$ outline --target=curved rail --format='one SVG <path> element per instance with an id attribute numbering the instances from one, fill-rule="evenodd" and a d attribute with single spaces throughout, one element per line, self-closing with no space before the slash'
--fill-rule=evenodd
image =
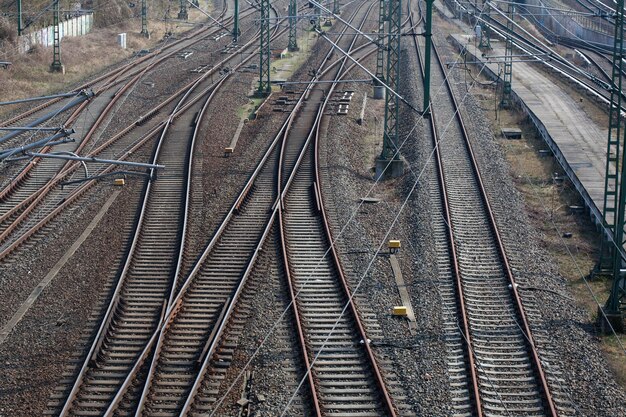
<path id="1" fill-rule="evenodd" d="M 286 184 L 291 187 L 291 191 L 287 190 L 282 194 L 285 198 L 295 193 L 299 198 L 289 210 L 293 217 L 285 214 L 284 203 L 279 206 L 279 228 L 284 267 L 294 312 L 296 327 L 304 358 L 303 362 L 307 371 L 306 377 L 314 399 L 314 407 L 317 415 L 322 415 L 336 407 L 345 408 L 358 403 L 361 410 L 368 409 L 362 407 L 378 407 L 370 401 L 379 401 L 363 393 L 360 400 L 347 394 L 348 398 L 342 399 L 337 394 L 333 400 L 322 397 L 318 400 L 316 386 L 319 382 L 314 377 L 316 370 L 332 380 L 341 379 L 343 371 L 336 371 L 331 364 L 321 365 L 310 361 L 309 357 L 315 357 L 309 352 L 305 322 L 315 322 L 315 314 L 308 312 L 308 320 L 302 319 L 307 302 L 301 299 L 307 299 L 308 292 L 305 288 L 313 274 L 319 274 L 320 279 L 326 276 L 325 266 L 331 266 L 337 276 L 337 282 L 333 283 L 324 281 L 324 292 L 328 298 L 324 304 L 329 307 L 330 299 L 337 295 L 329 289 L 335 284 L 341 294 L 338 299 L 346 302 L 349 309 L 349 315 L 353 321 L 370 370 L 380 395 L 380 402 L 387 415 L 395 416 L 396 412 L 392 401 L 372 350 L 355 304 L 337 252 L 333 240 L 323 201 L 323 194 L 320 187 L 320 176 L 318 162 L 318 151 L 321 122 L 325 110 L 338 83 L 331 83 L 325 90 L 324 99 L 314 117 L 307 142 L 312 141 L 314 155 L 308 151 L 309 157 L 313 156 L 314 171 L 313 192 L 306 192 L 310 184 L 307 173 L 311 171 L 310 160 L 300 160 Z M 308 269 L 314 268 L 308 277 L 298 279 L 291 266 L 291 260 L 300 252 L 289 245 L 290 240 L 297 239 L 297 236 L 289 232 L 290 216 L 299 226 L 309 225 L 306 230 L 307 256 L 312 253 L 319 255 L 330 252 L 332 259 L 328 265 L 322 259 L 315 265 L 308 265 Z M 356 64 L 345 69 L 347 58 L 342 58 L 340 66 L 332 79 L 337 80 L 346 75 Z M 321 220 L 321 229 L 316 230 L 312 223 L 316 223 L 316 218 Z M 352 39 L 348 51 L 353 49 L 356 39 Z M 355 367 L 354 372 L 360 372 L 360 368 L 353 364 L 348 366 Z M 311 239 L 319 233 L 320 242 Z M 320 330 L 314 334 L 319 338 L 324 330 Z M 372 2 L 366 13 L 366 18 L 374 4 Z M 313 207 L 313 216 L 307 220 L 311 214 L 308 207 Z M 310 200 L 307 206 L 304 195 Z M 306 263 L 300 265 L 300 271 Z M 303 232 L 299 228 L 298 235 Z M 360 27 L 365 23 L 365 18 Z"/>

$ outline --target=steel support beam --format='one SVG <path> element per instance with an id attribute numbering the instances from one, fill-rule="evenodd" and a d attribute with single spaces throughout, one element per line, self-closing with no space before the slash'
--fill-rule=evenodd
<path id="1" fill-rule="evenodd" d="M 8 158 L 20 153 L 23 153 L 31 149 L 38 147 L 42 147 L 48 145 L 55 144 L 59 144 L 58 139 L 62 139 L 67 137 L 74 133 L 74 129 L 61 129 L 59 132 L 49 137 L 44 138 L 23 146 L 8 149 L 0 151 L 0 160 Z M 62 141 L 62 143 L 75 140 L 71 139 Z"/>
<path id="2" fill-rule="evenodd" d="M 34 127 L 48 120 L 73 107 L 94 96 L 93 92 L 89 90 L 81 91 L 77 98 L 74 99 L 69 103 L 64 106 L 60 109 L 52 111 L 41 117 L 27 124 L 25 127 Z M 22 133 L 24 130 L 13 130 L 12 132 L 4 136 L 0 137 L 0 143 L 3 143 L 12 138 Z"/>
<path id="3" fill-rule="evenodd" d="M 297 4 L 296 0 L 290 0 L 289 5 L 288 13 L 289 17 L 289 26 L 288 47 L 288 51 L 296 51 L 299 49 L 297 43 L 297 24 L 298 20 L 297 11 Z"/>
<path id="4" fill-rule="evenodd" d="M 260 59 L 259 66 L 259 83 L 257 91 L 257 95 L 262 96 L 266 96 L 271 92 L 270 77 L 270 60 L 271 56 L 270 45 L 270 0 L 260 0 L 261 11 L 261 16 L 260 23 L 261 27 L 260 34 L 260 48 L 259 55 Z"/>
<path id="5" fill-rule="evenodd" d="M 46 158 L 78 161 L 85 162 L 89 162 L 136 167 L 142 168 L 146 168 L 154 170 L 159 169 L 164 169 L 165 165 L 134 162 L 129 161 L 117 160 L 104 159 L 93 157 L 82 157 L 65 152 L 55 153 L 45 153 L 29 152 L 28 155 L 32 157 Z"/>
<path id="6" fill-rule="evenodd" d="M 178 19 L 183 20 L 188 20 L 187 1 L 188 0 L 180 0 L 180 7 L 178 15 Z"/>
<path id="7" fill-rule="evenodd" d="M 431 61 L 432 39 L 432 11 L 434 0 L 426 0 L 426 12 L 425 31 L 424 36 L 425 36 L 424 69 L 424 83 L 423 87 L 424 91 L 423 104 L 423 114 L 426 115 L 430 114 L 430 96 L 431 74 Z"/>
<path id="8" fill-rule="evenodd" d="M 22 0 L 17 0 L 17 24 L 18 36 L 21 36 L 23 31 L 22 9 Z"/>
<path id="9" fill-rule="evenodd" d="M 509 2 L 507 11 L 508 9 L 507 29 L 505 45 L 504 74 L 502 96 L 500 104 L 500 107 L 505 108 L 509 108 L 511 104 L 511 100 L 512 92 L 511 94 L 512 74 L 512 47 L 513 45 L 512 38 L 514 31 L 514 21 L 515 5 Z"/>
<path id="10" fill-rule="evenodd" d="M 53 61 L 50 68 L 51 72 L 59 72 L 64 73 L 64 67 L 61 62 L 60 40 L 59 19 L 59 0 L 55 0 L 53 7 Z"/>
<path id="11" fill-rule="evenodd" d="M 603 219 L 605 226 L 612 234 L 612 244 L 608 249 L 610 260 L 610 264 L 613 281 L 610 294 L 605 307 L 605 312 L 610 316 L 614 316 L 615 324 L 619 324 L 619 330 L 623 332 L 622 312 L 626 295 L 626 286 L 625 277 L 623 272 L 624 264 L 620 248 L 624 247 L 626 199 L 626 184 L 625 177 L 626 152 L 624 152 L 624 143 L 619 141 L 626 141 L 626 131 L 622 125 L 620 112 L 622 101 L 622 72 L 624 68 L 624 0 L 617 0 L 615 21 L 611 92 L 611 96 L 609 112 L 609 122 L 605 176 Z"/>
<path id="12" fill-rule="evenodd" d="M 387 55 L 386 82 L 390 89 L 394 91 L 400 91 L 399 87 L 400 69 L 400 43 L 402 11 L 401 4 L 401 0 L 389 0 L 388 6 Z M 381 160 L 387 160 L 391 158 L 398 159 L 399 155 L 394 156 L 398 145 L 398 138 L 399 120 L 398 116 L 399 104 L 398 96 L 393 94 L 386 90 L 385 99 L 384 131 L 383 136 L 383 147 L 381 155 Z"/>
<path id="13" fill-rule="evenodd" d="M 239 34 L 240 36 L 239 21 L 239 0 L 234 0 L 234 14 L 233 33 L 232 31 L 234 43 L 238 42 Z"/>
<path id="14" fill-rule="evenodd" d="M 333 3 L 333 14 L 337 15 L 340 14 L 340 9 L 339 0 L 334 0 Z"/>
<path id="15" fill-rule="evenodd" d="M 141 34 L 145 37 L 149 38 L 148 24 L 148 20 L 147 13 L 148 15 L 147 6 L 147 0 L 142 0 L 141 12 L 142 24 Z"/>
<path id="16" fill-rule="evenodd" d="M 479 48 L 486 49 L 491 49 L 490 39 L 489 34 L 489 29 L 484 20 L 485 19 L 488 20 L 489 18 L 489 13 L 490 3 L 484 3 L 483 5 L 482 14 L 485 15 L 485 18 L 480 20 L 479 25 L 480 29 Z M 478 20 L 479 15 L 476 19 Z M 479 9 L 474 9 L 477 10 Z"/>
<path id="17" fill-rule="evenodd" d="M 377 54 L 376 77 L 381 80 L 384 80 L 384 63 L 385 41 L 385 21 L 387 20 L 386 15 L 386 6 L 389 0 L 379 0 L 379 17 L 378 21 L 377 50 Z M 374 81 L 375 85 L 379 84 L 378 82 Z"/>

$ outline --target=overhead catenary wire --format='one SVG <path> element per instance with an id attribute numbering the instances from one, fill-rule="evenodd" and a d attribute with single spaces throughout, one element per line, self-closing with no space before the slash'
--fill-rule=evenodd
<path id="1" fill-rule="evenodd" d="M 214 416 L 224 400 L 232 390 L 245 371 L 251 364 L 254 359 L 259 353 L 269 338 L 292 307 L 292 302 L 289 302 L 276 321 L 268 331 L 258 346 L 250 356 L 248 360 L 232 383 L 222 397 L 215 403 L 215 407 L 209 416 Z M 329 253 L 332 248 L 343 235 L 356 216 L 360 208 L 365 203 L 361 201 L 343 226 L 338 234 L 329 243 L 329 247 L 322 257 L 318 261 L 316 266 L 309 276 L 305 279 L 304 286 L 312 279 L 313 274 Z M 373 262 L 376 258 L 390 231 L 394 227 L 395 221 L 388 230 L 384 238 L 372 258 L 367 269 L 360 279 L 359 283 L 352 293 L 346 307 L 352 302 L 352 298 L 358 293 L 358 289 L 369 270 Z M 398 147 L 394 155 L 388 163 L 386 169 L 390 166 L 391 160 L 397 156 L 399 152 L 418 126 L 424 124 L 424 119 L 420 119 L 413 127 Z M 427 166 L 431 161 L 439 143 L 438 142 L 430 153 L 424 166 L 420 172 L 418 180 L 421 178 Z M 449 71 L 435 94 L 436 97 L 445 87 L 445 80 L 452 74 Z M 417 186 L 417 181 L 407 197 L 398 214 L 399 216 L 406 205 L 406 203 Z M 365 197 L 369 196 L 381 179 L 376 179 L 365 195 Z M 447 126 L 451 123 L 455 116 L 453 115 Z M 337 319 L 341 320 L 341 316 Z M 299 291 L 296 296 L 297 299 Z"/>

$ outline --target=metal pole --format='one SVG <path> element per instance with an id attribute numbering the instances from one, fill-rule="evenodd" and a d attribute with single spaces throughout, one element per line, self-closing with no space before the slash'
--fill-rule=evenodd
<path id="1" fill-rule="evenodd" d="M 26 127 L 33 127 L 38 125 L 56 116 L 69 109 L 94 96 L 94 93 L 91 91 L 84 91 L 79 94 L 81 95 L 60 109 L 52 111 L 45 115 L 26 125 Z M 22 133 L 22 130 L 15 130 L 10 133 L 0 138 L 0 143 L 6 142 L 8 140 Z"/>
<path id="2" fill-rule="evenodd" d="M 384 31 L 385 33 L 386 10 L 385 11 L 386 0 L 379 0 L 379 11 L 378 32 L 377 43 L 378 41 L 377 56 L 376 77 L 381 80 L 384 80 L 384 60 L 385 40 Z M 374 83 L 376 85 L 378 84 L 375 80 Z"/>
<path id="3" fill-rule="evenodd" d="M 270 20 L 269 18 L 270 4 L 269 0 L 260 0 L 261 10 L 260 9 L 261 15 L 260 23 L 261 27 L 260 40 L 260 48 L 259 55 L 260 59 L 259 72 L 259 85 L 257 91 L 257 95 L 261 96 L 265 96 L 269 94 L 271 90 L 270 79 Z"/>
<path id="4" fill-rule="evenodd" d="M 491 49 L 489 33 L 489 29 L 485 22 L 481 19 L 480 23 L 477 22 L 477 26 L 479 24 L 480 30 L 480 35 L 479 48 Z M 483 13 L 486 19 L 489 19 L 489 3 L 483 5 Z"/>
<path id="5" fill-rule="evenodd" d="M 297 43 L 297 23 L 298 19 L 297 14 L 297 4 L 296 0 L 290 0 L 289 7 L 289 27 L 288 50 L 292 52 L 299 50 Z"/>
<path id="6" fill-rule="evenodd" d="M 506 36 L 505 49 L 504 72 L 503 86 L 502 97 L 500 105 L 503 108 L 509 108 L 511 103 L 512 63 L 512 38 L 514 31 L 514 26 L 513 22 L 515 6 L 509 2 L 508 7 L 507 32 Z"/>
<path id="7" fill-rule="evenodd" d="M 338 15 L 340 13 L 339 0 L 334 0 L 333 5 L 333 14 Z"/>
<path id="8" fill-rule="evenodd" d="M 142 21 L 142 25 L 141 34 L 146 37 L 149 38 L 148 24 L 147 17 L 147 0 L 142 0 L 142 7 L 141 11 Z"/>
<path id="9" fill-rule="evenodd" d="M 22 0 L 17 0 L 17 22 L 18 36 L 21 36 L 23 31 L 22 11 Z"/>
<path id="10" fill-rule="evenodd" d="M 605 226 L 613 233 L 613 247 L 609 247 L 611 258 L 613 281 L 610 294 L 605 307 L 605 312 L 609 321 L 617 331 L 623 331 L 622 304 L 626 295 L 625 278 L 622 272 L 623 264 L 622 250 L 624 246 L 624 236 L 626 201 L 626 184 L 625 177 L 626 152 L 620 148 L 620 142 L 622 123 L 620 115 L 621 111 L 622 73 L 623 68 L 624 26 L 624 0 L 617 0 L 615 24 L 612 73 L 611 95 L 606 163 L 603 217 Z M 626 130 L 624 130 L 623 136 L 626 141 Z"/>
<path id="11" fill-rule="evenodd" d="M 400 46 L 401 24 L 402 11 L 401 6 L 401 0 L 390 0 L 388 11 L 388 36 L 386 81 L 390 89 L 394 91 L 399 91 L 400 65 Z M 387 90 L 385 96 L 385 117 L 383 139 L 383 147 L 381 155 L 381 160 L 387 160 L 394 155 L 398 142 L 399 117 L 398 119 L 399 101 L 398 96 L 392 94 Z"/>
<path id="12" fill-rule="evenodd" d="M 53 61 L 50 68 L 51 72 L 58 72 L 65 73 L 64 67 L 61 62 L 60 51 L 60 41 L 59 18 L 59 0 L 54 0 L 53 19 Z"/>
<path id="13" fill-rule="evenodd" d="M 92 157 L 83 157 L 65 154 L 47 153 L 43 153 L 29 152 L 28 155 L 34 157 L 46 158 L 81 161 L 84 162 L 105 163 L 103 164 L 121 165 L 145 168 L 154 169 L 163 169 L 166 167 L 163 165 L 144 163 L 116 160 L 103 159 Z"/>
<path id="14" fill-rule="evenodd" d="M 188 20 L 187 4 L 187 0 L 180 0 L 180 9 L 178 15 L 178 19 L 183 20 Z"/>
<path id="15" fill-rule="evenodd" d="M 424 79 L 424 91 L 423 112 L 424 116 L 430 114 L 430 95 L 431 73 L 431 60 L 432 38 L 432 9 L 434 0 L 426 0 L 426 12 L 425 41 Z"/>
<path id="16" fill-rule="evenodd" d="M 42 96 L 23 99 L 15 100 L 10 101 L 0 102 L 0 106 L 4 105 L 8 105 L 35 101 L 53 99 L 51 98 L 70 97 L 76 96 L 76 95 L 75 91 L 71 93 L 65 93 L 46 96 Z"/>
<path id="17" fill-rule="evenodd" d="M 234 0 L 234 21 L 233 32 L 234 42 L 237 42 L 240 33 L 239 24 L 239 0 Z"/>
<path id="18" fill-rule="evenodd" d="M 65 138 L 75 132 L 74 129 L 69 130 L 67 129 L 62 129 L 61 131 L 49 137 L 47 137 L 26 145 L 14 148 L 7 149 L 0 152 L 0 160 L 10 157 L 16 154 L 24 152 L 30 149 L 36 148 L 36 147 L 48 145 L 52 143 L 56 143 L 57 139 Z M 72 138 L 70 141 L 74 141 Z"/>

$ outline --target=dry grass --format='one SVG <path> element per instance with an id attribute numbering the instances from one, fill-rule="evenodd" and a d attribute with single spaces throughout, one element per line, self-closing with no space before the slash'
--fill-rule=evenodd
<path id="1" fill-rule="evenodd" d="M 569 206 L 583 204 L 576 190 L 566 181 L 562 184 L 555 184 L 552 180 L 553 174 L 564 175 L 553 157 L 539 157 L 539 150 L 548 148 L 525 117 L 518 112 L 500 111 L 496 120 L 493 108 L 493 92 L 484 88 L 476 94 L 490 119 L 493 130 L 497 135 L 502 127 L 517 127 L 523 130 L 523 140 L 513 140 L 499 139 L 511 168 L 511 172 L 517 189 L 524 196 L 527 212 L 533 224 L 541 233 L 542 244 L 549 252 L 557 264 L 560 274 L 567 280 L 570 292 L 574 297 L 578 305 L 586 311 L 589 323 L 596 323 L 598 305 L 589 289 L 595 294 L 599 303 L 603 303 L 608 297 L 611 282 L 602 276 L 589 281 L 588 275 L 597 261 L 599 254 L 599 236 L 586 214 L 572 214 Z M 617 381 L 626 389 L 626 358 L 613 336 L 599 336 L 600 346 L 608 361 Z M 561 235 L 566 232 L 571 232 L 573 237 L 566 239 Z"/>
<path id="2" fill-rule="evenodd" d="M 80 84 L 85 79 L 101 72 L 107 68 L 130 57 L 140 50 L 154 47 L 162 40 L 166 30 L 178 34 L 189 30 L 192 25 L 179 22 L 169 22 L 167 26 L 161 21 L 149 21 L 149 27 L 151 38 L 147 39 L 140 35 L 141 20 L 128 20 L 122 23 L 104 28 L 96 28 L 93 32 L 81 37 L 64 37 L 61 44 L 61 60 L 65 68 L 65 74 L 48 72 L 52 61 L 52 48 L 35 47 L 27 54 L 9 53 L 5 59 L 13 63 L 9 70 L 0 70 L 0 100 L 11 100 L 68 91 Z M 189 10 L 190 23 L 206 19 L 198 10 Z M 117 34 L 127 32 L 127 49 L 120 48 L 117 43 Z M 0 110 L 0 114 L 12 111 L 11 106 L 3 106 Z"/>

